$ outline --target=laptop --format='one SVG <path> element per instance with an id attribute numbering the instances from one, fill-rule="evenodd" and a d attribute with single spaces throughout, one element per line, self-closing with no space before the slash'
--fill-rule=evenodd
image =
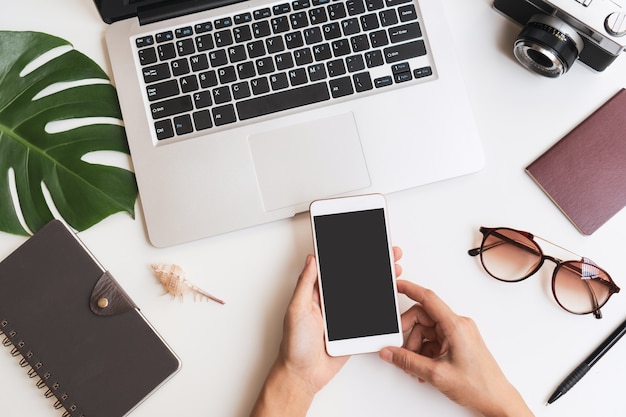
<path id="1" fill-rule="evenodd" d="M 154 246 L 165 247 L 286 218 L 307 210 L 312 199 L 374 192 L 389 193 L 477 171 L 483 166 L 483 153 L 440 0 L 182 0 L 94 0 L 104 21 L 108 23 L 106 42 L 127 135 L 149 239 Z"/>

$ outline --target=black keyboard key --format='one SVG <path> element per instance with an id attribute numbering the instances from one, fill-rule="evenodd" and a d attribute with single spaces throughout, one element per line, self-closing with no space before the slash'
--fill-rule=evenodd
<path id="1" fill-rule="evenodd" d="M 309 0 L 295 0 L 291 2 L 292 8 L 295 11 L 305 9 L 311 6 Z"/>
<path id="2" fill-rule="evenodd" d="M 293 59 L 291 53 L 283 53 L 275 56 L 275 62 L 277 70 L 283 70 L 288 69 L 293 67 L 294 65 Z"/>
<path id="3" fill-rule="evenodd" d="M 401 7 L 397 10 L 400 16 L 400 21 L 405 22 L 418 19 L 417 18 L 417 14 L 415 8 L 413 4 L 409 4 Z"/>
<path id="4" fill-rule="evenodd" d="M 201 87 L 206 89 L 207 88 L 213 87 L 217 85 L 218 84 L 217 75 L 215 70 L 210 70 L 199 74 L 199 78 Z"/>
<path id="5" fill-rule="evenodd" d="M 204 90 L 193 94 L 193 99 L 195 106 L 196 109 L 199 109 L 211 106 L 212 104 L 211 94 L 208 90 Z"/>
<path id="6" fill-rule="evenodd" d="M 319 63 L 309 66 L 307 69 L 308 74 L 311 82 L 319 81 L 324 79 L 328 77 L 326 71 L 325 66 L 323 63 Z"/>
<path id="7" fill-rule="evenodd" d="M 346 3 L 348 15 L 352 16 L 364 13 L 365 12 L 365 8 L 363 0 L 348 0 Z"/>
<path id="8" fill-rule="evenodd" d="M 383 27 L 394 25 L 398 23 L 398 17 L 396 12 L 395 9 L 388 9 L 390 10 L 386 10 L 379 12 L 379 14 L 380 22 Z"/>
<path id="9" fill-rule="evenodd" d="M 322 7 L 318 8 L 317 8 L 309 10 L 309 18 L 310 22 L 312 25 L 319 24 L 326 22 L 328 19 L 327 12 L 326 14 L 326 9 Z"/>
<path id="10" fill-rule="evenodd" d="M 172 31 L 167 31 L 165 32 L 159 33 L 155 35 L 155 36 L 157 43 L 169 42 L 173 40 L 174 36 Z"/>
<path id="11" fill-rule="evenodd" d="M 420 38 L 422 35 L 419 23 L 415 22 L 407 24 L 398 26 L 389 29 L 389 35 L 391 43 L 397 43 L 412 39 Z"/>
<path id="12" fill-rule="evenodd" d="M 346 39 L 339 39 L 337 40 L 332 42 L 331 46 L 333 51 L 334 56 L 337 57 L 347 55 L 351 53 L 350 42 Z"/>
<path id="13" fill-rule="evenodd" d="M 212 67 L 218 67 L 224 65 L 228 63 L 226 51 L 222 49 L 218 50 L 216 50 L 211 52 L 208 54 L 210 62 Z"/>
<path id="14" fill-rule="evenodd" d="M 383 8 L 384 6 L 384 0 L 366 0 L 366 6 L 368 10 L 369 11 L 378 10 Z"/>
<path id="15" fill-rule="evenodd" d="M 246 62 L 241 63 L 236 66 L 238 77 L 240 79 L 245 79 L 254 77 L 256 74 L 255 70 L 254 63 L 250 61 L 246 61 Z"/>
<path id="16" fill-rule="evenodd" d="M 268 8 L 264 8 L 262 9 L 256 10 L 253 12 L 253 16 L 255 20 L 258 20 L 268 18 L 271 16 L 271 10 Z"/>
<path id="17" fill-rule="evenodd" d="M 208 57 L 204 54 L 200 55 L 194 56 L 190 58 L 191 67 L 195 73 L 196 72 L 197 72 L 205 70 L 209 68 Z"/>
<path id="18" fill-rule="evenodd" d="M 383 50 L 383 54 L 387 63 L 392 63 L 401 61 L 406 60 L 420 56 L 425 55 L 426 53 L 425 45 L 423 40 L 418 40 L 407 43 L 401 44 L 386 48 Z"/>
<path id="19" fill-rule="evenodd" d="M 263 75 L 271 73 L 275 71 L 274 62 L 272 58 L 273 57 L 264 57 L 259 59 L 255 62 L 255 64 L 256 68 L 259 75 Z"/>
<path id="20" fill-rule="evenodd" d="M 227 46 L 232 44 L 233 42 L 232 34 L 230 30 L 226 29 L 215 33 L 214 36 L 215 45 L 218 47 L 222 47 Z"/>
<path id="21" fill-rule="evenodd" d="M 240 82 L 232 85 L 232 94 L 234 99 L 236 100 L 240 100 L 248 97 L 251 95 L 250 88 L 247 82 Z"/>
<path id="22" fill-rule="evenodd" d="M 362 72 L 353 75 L 353 79 L 354 85 L 356 92 L 360 92 L 367 91 L 373 89 L 373 84 L 369 72 Z"/>
<path id="23" fill-rule="evenodd" d="M 207 129 L 212 127 L 212 122 L 210 112 L 207 110 L 201 110 L 203 111 L 196 112 L 192 115 L 194 122 L 195 129 L 198 131 Z"/>
<path id="24" fill-rule="evenodd" d="M 273 33 L 273 34 L 277 34 L 289 31 L 290 29 L 290 25 L 288 17 L 284 16 L 279 16 L 274 18 L 273 17 L 270 22 Z"/>
<path id="25" fill-rule="evenodd" d="M 345 58 L 347 68 L 349 72 L 353 72 L 360 71 L 364 69 L 365 69 L 365 63 L 363 57 L 360 55 L 354 55 Z"/>
<path id="26" fill-rule="evenodd" d="M 165 43 L 165 44 L 159 45 L 157 48 L 157 53 L 159 57 L 160 60 L 167 60 L 172 59 L 176 57 L 176 49 L 173 43 Z"/>
<path id="27" fill-rule="evenodd" d="M 360 17 L 361 24 L 364 31 L 368 31 L 377 29 L 380 27 L 377 15 L 374 13 L 366 15 Z"/>
<path id="28" fill-rule="evenodd" d="M 330 40 L 335 39 L 341 37 L 341 27 L 339 23 L 335 22 L 330 23 L 322 26 L 322 31 L 326 40 Z"/>
<path id="29" fill-rule="evenodd" d="M 193 131 L 193 127 L 190 115 L 185 115 L 175 117 L 173 121 L 175 130 L 177 135 L 182 135 L 190 133 Z"/>
<path id="30" fill-rule="evenodd" d="M 302 11 L 290 15 L 291 28 L 295 30 L 308 26 L 308 22 L 307 13 L 303 11 Z"/>
<path id="31" fill-rule="evenodd" d="M 193 34 L 193 30 L 192 27 L 188 26 L 189 27 L 186 27 L 175 29 L 175 34 L 176 38 L 181 38 L 190 36 Z"/>
<path id="32" fill-rule="evenodd" d="M 228 104 L 223 106 L 213 108 L 212 111 L 214 121 L 216 126 L 219 126 L 235 122 L 236 118 L 235 110 L 232 104 Z"/>
<path id="33" fill-rule="evenodd" d="M 329 44 L 325 43 L 323 44 L 319 44 L 314 46 L 313 49 L 313 53 L 316 61 L 320 61 L 324 60 L 329 59 L 332 57 L 332 52 Z"/>
<path id="34" fill-rule="evenodd" d="M 197 36 L 195 40 L 196 42 L 196 47 L 198 52 L 201 52 L 209 50 L 214 48 L 214 44 L 212 35 L 210 34 L 202 34 L 204 35 Z"/>
<path id="35" fill-rule="evenodd" d="M 233 22 L 231 18 L 229 17 L 225 17 L 227 18 L 223 18 L 215 20 L 214 23 L 215 29 L 223 29 L 232 26 Z"/>
<path id="36" fill-rule="evenodd" d="M 183 56 L 192 54 L 196 52 L 195 50 L 194 41 L 193 39 L 184 39 L 176 42 L 176 48 L 179 56 Z"/>
<path id="37" fill-rule="evenodd" d="M 286 48 L 285 47 L 282 36 L 275 36 L 277 37 L 273 37 L 266 39 L 266 44 L 268 53 L 273 54 L 273 53 L 277 53 L 282 51 Z"/>
<path id="38" fill-rule="evenodd" d="M 256 58 L 262 56 L 266 53 L 264 44 L 262 40 L 258 40 L 248 43 L 246 46 L 247 51 L 249 58 Z"/>
<path id="39" fill-rule="evenodd" d="M 302 86 L 294 89 L 286 90 L 269 95 L 254 98 L 242 101 L 236 104 L 240 120 L 244 120 L 306 105 L 329 100 L 330 96 L 325 82 Z"/>
<path id="40" fill-rule="evenodd" d="M 170 119 L 163 119 L 165 120 L 158 121 L 154 123 L 157 139 L 160 140 L 167 139 L 174 136 L 174 131 Z"/>
<path id="41" fill-rule="evenodd" d="M 389 44 L 389 39 L 385 30 L 379 30 L 370 33 L 370 40 L 372 48 L 377 48 L 385 46 Z"/>
<path id="42" fill-rule="evenodd" d="M 307 83 L 308 79 L 307 77 L 306 70 L 303 68 L 296 68 L 296 69 L 288 71 L 288 77 L 292 86 L 296 86 L 301 85 Z"/>
<path id="43" fill-rule="evenodd" d="M 239 43 L 248 41 L 252 39 L 252 33 L 249 25 L 243 25 L 243 26 L 239 26 L 234 28 L 233 30 L 233 34 L 235 42 Z"/>
<path id="44" fill-rule="evenodd" d="M 313 59 L 312 54 L 310 48 L 305 48 L 294 51 L 293 54 L 296 65 L 301 66 L 303 66 L 309 64 L 313 62 Z"/>
<path id="45" fill-rule="evenodd" d="M 425 77 L 432 75 L 432 69 L 429 65 L 425 67 L 419 68 L 414 70 L 413 72 L 413 76 L 417 79 Z"/>
<path id="46" fill-rule="evenodd" d="M 326 62 L 329 77 L 335 77 L 340 75 L 344 75 L 346 72 L 346 68 L 343 60 L 341 59 L 337 59 L 339 60 L 334 60 Z"/>
<path id="47" fill-rule="evenodd" d="M 171 62 L 172 74 L 175 76 L 180 76 L 189 73 L 190 71 L 188 60 L 185 58 L 177 60 Z"/>
<path id="48" fill-rule="evenodd" d="M 368 68 L 370 68 L 383 65 L 384 61 L 383 56 L 380 50 L 372 50 L 374 51 L 366 52 L 364 56 L 366 64 Z"/>
<path id="49" fill-rule="evenodd" d="M 304 33 L 304 38 L 307 45 L 310 45 L 321 42 L 323 40 L 320 28 L 318 27 L 311 27 L 313 28 L 308 28 L 303 31 Z"/>
<path id="50" fill-rule="evenodd" d="M 365 34 L 358 34 L 360 35 L 353 36 L 350 40 L 353 52 L 360 52 L 366 50 L 370 48 L 368 38 L 369 37 Z"/>
<path id="51" fill-rule="evenodd" d="M 240 62 L 247 59 L 247 56 L 244 45 L 236 45 L 228 48 L 227 51 L 231 64 L 232 63 Z"/>
<path id="52" fill-rule="evenodd" d="M 158 119 L 171 116 L 182 113 L 188 112 L 193 109 L 192 100 L 190 96 L 182 96 L 171 99 L 151 104 L 151 111 L 153 119 Z"/>
<path id="53" fill-rule="evenodd" d="M 252 24 L 252 31 L 255 38 L 265 37 L 270 35 L 271 31 L 269 23 L 266 21 L 259 21 L 261 22 L 256 22 Z"/>
<path id="54" fill-rule="evenodd" d="M 266 77 L 262 77 L 250 81 L 250 83 L 252 90 L 253 94 L 257 95 L 262 94 L 268 93 L 270 90 L 268 79 Z"/>
<path id="55" fill-rule="evenodd" d="M 350 18 L 342 21 L 341 24 L 344 36 L 349 36 L 357 33 L 360 32 L 360 28 L 358 19 L 356 18 Z"/>
<path id="56" fill-rule="evenodd" d="M 304 45 L 304 41 L 301 33 L 299 32 L 293 32 L 285 35 L 285 40 L 286 46 L 288 49 L 292 49 L 300 47 Z"/>
<path id="57" fill-rule="evenodd" d="M 384 76 L 386 77 L 381 77 L 374 80 L 375 87 L 378 88 L 384 87 L 388 86 L 393 85 L 393 80 L 391 76 Z"/>
<path id="58" fill-rule="evenodd" d="M 285 3 L 273 6 L 272 10 L 274 15 L 277 15 L 289 13 L 291 10 L 289 3 Z"/>
<path id="59" fill-rule="evenodd" d="M 392 7 L 401 4 L 410 2 L 413 0 L 385 0 L 388 7 Z"/>
<path id="60" fill-rule="evenodd" d="M 199 23 L 194 26 L 196 34 L 202 34 L 210 31 L 214 28 L 211 22 L 205 22 L 203 23 Z"/>
<path id="61" fill-rule="evenodd" d="M 157 62 L 157 57 L 156 50 L 153 48 L 148 48 L 140 50 L 139 49 L 138 55 L 140 63 L 143 66 L 151 64 Z"/>
<path id="62" fill-rule="evenodd" d="M 145 83 L 149 84 L 163 80 L 171 77 L 170 69 L 168 63 L 162 63 L 150 67 L 146 67 L 142 69 L 143 78 Z"/>
<path id="63" fill-rule="evenodd" d="M 350 77 L 346 76 L 341 78 L 330 80 L 329 85 L 330 83 L 330 90 L 333 98 L 337 98 L 349 95 L 354 93 L 354 91 Z"/>
<path id="64" fill-rule="evenodd" d="M 217 104 L 222 104 L 228 102 L 232 100 L 232 98 L 229 87 L 227 86 L 222 86 L 216 88 L 212 90 L 213 99 L 216 105 Z"/>
<path id="65" fill-rule="evenodd" d="M 237 25 L 246 23 L 250 23 L 252 21 L 252 17 L 251 13 L 243 13 L 234 16 L 234 23 Z"/>
<path id="66" fill-rule="evenodd" d="M 141 48 L 149 46 L 154 45 L 154 38 L 151 36 L 145 36 L 137 38 L 136 37 L 135 44 L 137 48 Z"/>
<path id="67" fill-rule="evenodd" d="M 145 88 L 146 90 L 149 101 L 161 100 L 170 97 L 174 96 L 179 94 L 178 84 L 176 80 L 172 79 L 164 82 L 151 85 Z"/>
<path id="68" fill-rule="evenodd" d="M 345 18 L 347 15 L 346 9 L 343 3 L 342 2 L 339 2 L 335 3 L 329 4 L 327 9 L 329 18 L 332 20 L 336 20 Z"/>
<path id="69" fill-rule="evenodd" d="M 218 69 L 217 72 L 220 82 L 220 83 L 225 84 L 236 81 L 237 77 L 235 67 L 233 66 L 226 66 L 228 67 L 223 67 Z"/>
<path id="70" fill-rule="evenodd" d="M 192 74 L 193 75 L 186 76 L 181 78 L 180 81 L 181 90 L 183 93 L 187 93 L 198 90 L 199 86 L 198 85 L 198 81 L 196 75 Z"/>
<path id="71" fill-rule="evenodd" d="M 271 75 L 269 78 L 270 84 L 273 90 L 275 91 L 284 89 L 288 87 L 289 86 L 288 79 L 286 73 L 278 73 Z"/>

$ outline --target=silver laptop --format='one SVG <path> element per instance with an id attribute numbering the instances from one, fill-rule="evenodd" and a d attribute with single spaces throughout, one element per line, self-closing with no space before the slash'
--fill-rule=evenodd
<path id="1" fill-rule="evenodd" d="M 109 23 L 106 40 L 129 143 L 150 242 L 159 248 L 290 217 L 307 209 L 312 200 L 325 197 L 375 192 L 388 193 L 480 170 L 483 164 L 483 155 L 440 0 L 247 0 L 206 0 L 184 1 L 134 0 L 95 0 L 103 19 Z"/>

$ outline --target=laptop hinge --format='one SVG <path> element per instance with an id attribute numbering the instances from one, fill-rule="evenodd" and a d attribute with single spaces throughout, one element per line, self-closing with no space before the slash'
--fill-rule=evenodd
<path id="1" fill-rule="evenodd" d="M 174 0 L 158 6 L 139 8 L 137 14 L 139 19 L 140 25 L 144 25 L 182 16 L 220 7 L 239 2 L 241 0 L 190 0 L 186 1 Z"/>

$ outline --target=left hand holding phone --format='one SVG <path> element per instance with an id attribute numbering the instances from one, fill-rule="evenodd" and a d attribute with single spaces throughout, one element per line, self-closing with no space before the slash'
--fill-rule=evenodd
<path id="1" fill-rule="evenodd" d="M 308 255 L 302 272 L 299 277 L 284 319 L 283 328 L 283 336 L 277 357 L 266 379 L 251 413 L 251 417 L 277 416 L 304 417 L 315 394 L 328 383 L 348 360 L 350 356 L 332 357 L 327 354 L 324 341 L 324 326 L 320 304 L 316 265 L 312 255 Z M 402 252 L 399 247 L 393 247 L 393 254 L 396 263 L 402 258 Z M 401 266 L 395 263 L 396 277 L 402 273 Z"/>

